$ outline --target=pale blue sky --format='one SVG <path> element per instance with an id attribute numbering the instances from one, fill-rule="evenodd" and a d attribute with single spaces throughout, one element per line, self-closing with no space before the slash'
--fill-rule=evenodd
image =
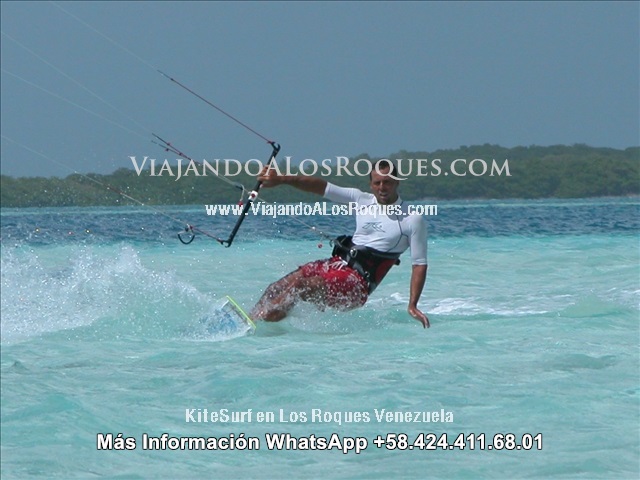
<path id="1" fill-rule="evenodd" d="M 2 124 L 1 173 L 16 176 L 65 176 L 72 172 L 5 139 L 9 138 L 79 171 L 107 173 L 121 167 L 132 167 L 128 155 L 176 158 L 150 143 L 152 131 L 168 139 L 196 159 L 266 159 L 270 150 L 265 143 L 161 76 L 147 64 L 158 67 L 282 145 L 281 155 L 319 160 L 365 153 L 382 157 L 403 149 L 424 151 L 487 143 L 506 146 L 586 143 L 593 146 L 622 148 L 639 145 L 640 5 L 636 2 L 447 3 L 407 2 L 61 2 L 57 4 L 136 54 L 148 64 L 130 55 L 49 2 L 2 2 Z M 40 59 L 44 59 L 118 109 L 114 111 Z M 120 127 L 56 98 L 52 92 L 137 133 Z M 24 81 L 46 88 L 48 94 Z"/>

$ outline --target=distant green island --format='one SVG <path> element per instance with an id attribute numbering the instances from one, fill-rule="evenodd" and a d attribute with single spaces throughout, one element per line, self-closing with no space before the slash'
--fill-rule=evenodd
<path id="1" fill-rule="evenodd" d="M 403 150 L 385 157 L 396 162 L 407 177 L 401 184 L 400 193 L 405 200 L 574 198 L 640 195 L 640 146 L 621 149 L 591 147 L 583 144 L 568 146 L 535 146 L 507 148 L 496 145 L 485 144 L 430 152 L 409 152 Z M 177 181 L 177 163 L 175 157 L 166 157 L 168 167 L 162 168 L 165 157 L 157 156 L 153 172 L 148 161 L 142 166 L 142 158 L 131 168 L 121 168 L 110 174 L 73 174 L 64 178 L 18 177 L 0 176 L 0 207 L 108 206 L 138 204 L 127 196 L 149 205 L 226 204 L 238 202 L 240 190 L 220 180 L 211 172 L 192 166 L 189 170 L 187 162 L 183 160 L 182 175 Z M 368 189 L 368 178 L 356 174 L 364 171 L 363 162 L 355 164 L 358 159 L 379 160 L 363 154 L 350 158 L 345 170 L 337 171 L 335 157 L 331 168 L 319 169 L 317 175 L 342 186 Z M 283 187 L 268 191 L 268 200 L 283 203 L 318 200 L 313 196 L 289 187 Z M 252 189 L 256 178 L 243 171 L 229 179 Z M 300 165 L 308 173 L 313 170 L 312 164 Z M 285 165 L 282 159 L 277 163 L 284 171 Z M 300 174 L 295 165 L 290 172 Z M 252 165 L 251 174 L 257 170 L 257 165 Z"/>

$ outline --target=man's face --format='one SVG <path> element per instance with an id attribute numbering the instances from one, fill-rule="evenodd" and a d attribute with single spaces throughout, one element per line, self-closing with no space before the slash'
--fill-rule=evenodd
<path id="1" fill-rule="evenodd" d="M 398 199 L 397 189 L 399 185 L 399 181 L 388 176 L 390 169 L 388 168 L 381 168 L 379 173 L 374 170 L 371 172 L 370 187 L 372 192 L 376 198 L 378 203 L 385 205 L 394 203 Z"/>

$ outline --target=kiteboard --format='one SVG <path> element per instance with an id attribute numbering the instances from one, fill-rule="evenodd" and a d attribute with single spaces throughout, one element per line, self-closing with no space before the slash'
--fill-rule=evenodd
<path id="1" fill-rule="evenodd" d="M 227 295 L 223 304 L 217 311 L 217 322 L 227 325 L 234 325 L 238 327 L 238 329 L 243 329 L 250 330 L 252 334 L 256 330 L 256 325 L 250 317 L 240 306 L 234 299 Z"/>
<path id="2" fill-rule="evenodd" d="M 254 333 L 256 328 L 255 324 L 251 318 L 234 299 L 229 296 L 225 296 L 221 304 L 216 305 L 207 313 L 200 318 L 199 325 L 193 333 L 195 336 L 207 339 L 212 339 L 222 340 L 234 338 Z"/>

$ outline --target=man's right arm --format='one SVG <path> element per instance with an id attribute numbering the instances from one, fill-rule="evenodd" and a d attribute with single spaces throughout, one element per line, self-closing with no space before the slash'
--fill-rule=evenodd
<path id="1" fill-rule="evenodd" d="M 328 183 L 323 178 L 309 176 L 283 175 L 278 175 L 276 169 L 268 169 L 266 166 L 258 177 L 258 180 L 262 181 L 264 187 L 272 187 L 284 184 L 289 185 L 300 190 L 320 195 L 324 195 Z"/>

